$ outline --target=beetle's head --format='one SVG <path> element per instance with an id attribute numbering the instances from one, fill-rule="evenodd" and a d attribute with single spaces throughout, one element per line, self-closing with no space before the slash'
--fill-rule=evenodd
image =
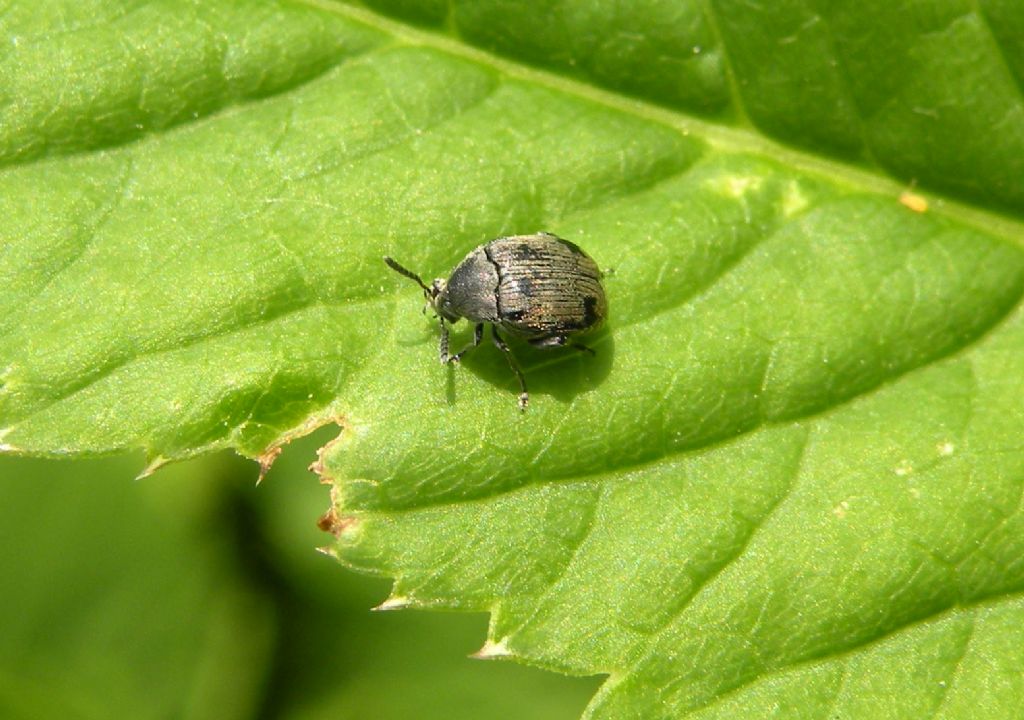
<path id="1" fill-rule="evenodd" d="M 385 256 L 384 260 L 387 265 L 400 274 L 418 283 L 422 290 L 426 303 L 425 310 L 427 305 L 436 313 L 448 321 L 453 322 L 458 319 L 458 315 L 453 315 L 451 311 L 447 306 L 446 281 L 442 278 L 434 279 L 430 286 L 426 285 L 418 275 L 407 269 L 389 257 Z"/>
<path id="2" fill-rule="evenodd" d="M 459 320 L 461 315 L 454 310 L 451 306 L 447 288 L 446 280 L 438 278 L 433 281 L 429 290 L 424 292 L 428 303 L 438 316 L 449 322 L 453 323 Z"/>
<path id="3" fill-rule="evenodd" d="M 446 286 L 446 281 L 442 278 L 435 278 L 429 287 L 425 286 L 423 289 L 425 299 L 432 308 L 437 311 L 440 300 L 444 293 Z"/>

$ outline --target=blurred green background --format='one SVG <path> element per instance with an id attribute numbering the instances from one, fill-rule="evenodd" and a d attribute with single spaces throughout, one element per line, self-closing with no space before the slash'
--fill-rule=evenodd
<path id="1" fill-rule="evenodd" d="M 0 600 L 0 717 L 5 718 L 468 718 L 472 717 L 573 718 L 579 715 L 601 678 L 570 678 L 502 661 L 479 661 L 466 657 L 484 642 L 487 616 L 413 611 L 370 612 L 388 593 L 390 581 L 356 575 L 314 550 L 329 539 L 315 525 L 328 503 L 328 491 L 306 467 L 334 430 L 327 428 L 286 448 L 262 485 L 256 488 L 257 465 L 236 455 L 220 454 L 168 467 L 148 478 L 132 481 L 144 464 L 141 456 L 69 461 L 0 458 L 0 567 L 4 573 Z"/>

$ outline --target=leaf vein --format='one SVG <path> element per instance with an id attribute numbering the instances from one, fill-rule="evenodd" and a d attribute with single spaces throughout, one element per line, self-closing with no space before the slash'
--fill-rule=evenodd
<path id="1" fill-rule="evenodd" d="M 796 490 L 812 440 L 810 429 L 805 429 L 804 437 L 796 452 L 792 470 L 787 475 L 791 480 L 757 519 L 751 521 L 746 536 L 735 547 L 728 557 L 723 558 L 721 562 L 696 585 L 687 600 L 676 607 L 660 628 L 649 636 L 649 642 L 652 644 L 680 619 L 687 609 L 713 585 L 733 563 L 737 561 L 751 545 L 758 533 L 779 511 Z M 633 666 L 624 672 L 633 672 L 646 656 L 641 656 Z"/>
<path id="2" fill-rule="evenodd" d="M 608 491 L 608 486 L 601 486 L 593 497 L 584 526 L 574 539 L 572 547 L 568 549 L 561 567 L 556 575 L 552 576 L 545 589 L 534 603 L 534 610 L 505 635 L 509 638 L 524 628 L 544 609 L 545 600 L 551 596 L 557 587 L 567 576 L 574 562 L 581 552 L 583 547 L 597 525 L 595 518 L 598 508 Z"/>
<path id="3" fill-rule="evenodd" d="M 721 55 L 723 65 L 733 105 L 738 117 L 746 121 L 750 126 L 754 125 L 745 105 L 737 78 L 734 64 L 718 23 L 717 14 L 713 6 L 714 0 L 699 0 L 703 14 L 707 19 L 709 28 Z"/>
<path id="4" fill-rule="evenodd" d="M 1024 79 L 1014 71 L 1009 62 L 999 36 L 995 31 L 979 0 L 969 0 L 971 12 L 978 19 L 988 38 L 997 57 L 1015 89 L 1018 95 L 1024 97 Z M 1021 103 L 1017 102 L 1018 108 Z"/>
<path id="5" fill-rule="evenodd" d="M 939 683 L 940 691 L 939 698 L 931 714 L 932 719 L 938 717 L 949 698 L 950 692 L 955 681 L 960 674 L 976 630 L 977 620 L 976 616 L 972 613 L 969 618 L 968 626 L 963 634 L 962 643 L 957 656 L 954 661 L 948 678 Z"/>
<path id="6" fill-rule="evenodd" d="M 117 187 L 112 194 L 113 198 L 98 215 L 86 232 L 77 249 L 57 267 L 53 269 L 45 280 L 32 294 L 21 303 L 23 308 L 33 305 L 45 292 L 86 254 L 90 248 L 94 246 L 101 232 L 124 203 L 131 187 L 135 160 L 129 155 L 127 161 L 115 183 Z M 14 325 L 0 332 L 0 338 L 4 338 L 18 326 Z"/>
<path id="7" fill-rule="evenodd" d="M 164 124 L 146 127 L 140 131 L 133 133 L 128 132 L 116 138 L 108 137 L 103 141 L 84 147 L 69 147 L 50 152 L 16 154 L 0 160 L 0 168 L 4 169 L 30 165 L 58 158 L 70 158 L 87 156 L 136 145 L 150 137 L 204 122 L 236 111 L 240 108 L 260 105 L 276 98 L 287 97 L 324 77 L 338 68 L 360 57 L 378 52 L 385 48 L 374 47 L 357 50 L 337 58 L 300 77 L 269 92 L 251 96 L 232 97 L 228 92 L 219 97 L 222 102 L 214 107 L 183 114 Z M 140 89 L 140 107 L 142 98 Z"/>
<path id="8" fill-rule="evenodd" d="M 906 623 L 852 644 L 834 652 L 826 652 L 793 661 L 746 679 L 705 702 L 687 709 L 687 714 L 694 714 L 741 692 L 755 683 L 771 678 L 779 677 L 800 668 L 811 668 L 851 657 L 856 653 L 867 650 L 884 642 L 897 634 L 911 631 L 931 623 L 940 622 L 946 617 L 950 617 L 957 613 L 970 613 L 972 625 L 976 622 L 975 614 L 981 609 L 1005 602 L 1024 602 L 1024 591 L 1009 593 L 995 594 L 979 598 L 972 603 L 962 604 L 955 604 L 927 614 Z"/>

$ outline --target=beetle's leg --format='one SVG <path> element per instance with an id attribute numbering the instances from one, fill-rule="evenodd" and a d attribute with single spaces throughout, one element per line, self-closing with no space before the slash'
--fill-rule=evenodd
<path id="1" fill-rule="evenodd" d="M 479 345 L 482 340 L 484 328 L 484 323 L 478 323 L 475 328 L 474 333 L 474 337 L 472 343 L 448 359 L 448 362 L 455 363 L 459 362 L 464 354 L 471 349 Z"/>
<path id="2" fill-rule="evenodd" d="M 449 333 L 443 317 L 439 317 L 441 334 L 440 332 L 439 350 L 440 362 L 444 364 L 448 363 L 450 359 L 449 352 Z"/>
<path id="3" fill-rule="evenodd" d="M 528 341 L 533 346 L 539 348 L 545 348 L 566 346 L 592 355 L 596 354 L 594 350 L 575 341 L 571 342 L 565 335 L 556 335 L 539 338 L 535 338 Z"/>
<path id="4" fill-rule="evenodd" d="M 519 406 L 521 411 L 525 411 L 528 401 L 528 394 L 524 377 L 513 356 L 510 349 L 498 333 L 496 327 L 493 325 L 491 326 L 493 342 L 504 354 L 508 361 L 510 366 L 517 378 L 520 385 L 521 391 L 519 398 Z"/>
<path id="5" fill-rule="evenodd" d="M 538 348 L 546 348 L 564 346 L 568 339 L 562 335 L 554 335 L 527 340 L 531 345 Z"/>

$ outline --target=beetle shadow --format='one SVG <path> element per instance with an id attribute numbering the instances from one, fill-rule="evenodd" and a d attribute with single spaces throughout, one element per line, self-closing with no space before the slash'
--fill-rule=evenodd
<path id="1" fill-rule="evenodd" d="M 403 348 L 413 348 L 418 347 L 432 341 L 436 347 L 438 339 L 437 329 L 435 320 L 435 325 L 431 326 L 425 323 L 420 330 L 404 332 L 395 339 L 395 344 Z"/>
<path id="2" fill-rule="evenodd" d="M 577 396 L 596 389 L 610 373 L 615 353 L 614 337 L 607 326 L 583 337 L 580 342 L 594 351 L 594 355 L 571 347 L 536 348 L 506 332 L 501 333 L 523 373 L 531 399 L 546 395 L 566 404 Z M 461 361 L 462 367 L 492 384 L 508 391 L 513 404 L 519 393 L 518 383 L 506 359 L 491 339 L 491 329 L 487 327 L 481 345 L 467 353 Z M 447 400 L 452 405 L 456 399 L 457 372 L 449 372 L 447 384 Z M 464 331 L 452 337 L 452 345 L 460 349 L 472 337 Z"/>

